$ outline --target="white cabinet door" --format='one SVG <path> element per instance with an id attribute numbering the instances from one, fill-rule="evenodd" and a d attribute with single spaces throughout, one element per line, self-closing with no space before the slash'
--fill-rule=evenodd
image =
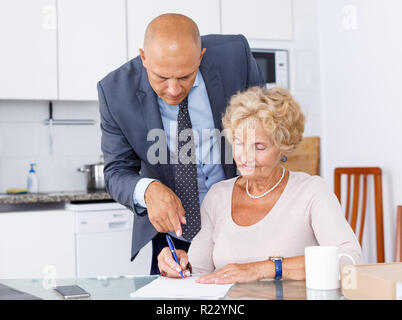
<path id="1" fill-rule="evenodd" d="M 74 211 L 58 210 L 50 210 L 48 211 L 13 212 L 7 213 L 0 213 L 0 279 L 21 278 L 51 278 L 53 274 L 57 278 L 75 278 L 75 247 L 74 234 L 75 228 Z"/>
<path id="2" fill-rule="evenodd" d="M 58 19 L 59 31 L 58 40 L 59 62 L 59 100 L 98 100 L 96 85 L 101 78 L 127 61 L 127 49 L 125 0 L 58 0 Z"/>
<path id="3" fill-rule="evenodd" d="M 246 1 L 240 0 L 221 0 L 222 4 L 222 33 L 227 34 L 243 34 L 249 39 L 285 40 L 292 40 L 293 36 L 292 9 L 292 0 L 250 0 Z"/>
<path id="4" fill-rule="evenodd" d="M 129 59 L 136 57 L 139 53 L 138 49 L 143 47 L 143 40 L 145 29 L 150 21 L 161 14 L 168 13 L 179 13 L 187 16 L 194 20 L 197 24 L 201 34 L 221 33 L 220 26 L 220 12 L 219 1 L 215 0 L 194 1 L 182 0 L 157 0 L 149 1 L 127 0 L 128 39 L 129 53 Z"/>
<path id="5" fill-rule="evenodd" d="M 56 47 L 57 31 L 56 0 L 0 0 L 0 99 L 14 99 L 49 100 L 57 98 L 57 62 Z"/>

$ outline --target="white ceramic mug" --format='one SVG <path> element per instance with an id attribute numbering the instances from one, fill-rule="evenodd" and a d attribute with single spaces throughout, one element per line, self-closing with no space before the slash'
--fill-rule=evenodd
<path id="1" fill-rule="evenodd" d="M 328 290 L 322 290 L 312 289 L 306 288 L 306 296 L 307 300 L 341 300 L 342 298 L 342 294 L 340 289 Z"/>
<path id="2" fill-rule="evenodd" d="M 347 257 L 355 264 L 354 258 L 347 254 L 339 253 L 339 248 L 335 246 L 312 246 L 305 248 L 305 261 L 306 283 L 306 288 L 320 290 L 332 290 L 340 288 L 340 268 L 339 259 L 344 256 Z"/>

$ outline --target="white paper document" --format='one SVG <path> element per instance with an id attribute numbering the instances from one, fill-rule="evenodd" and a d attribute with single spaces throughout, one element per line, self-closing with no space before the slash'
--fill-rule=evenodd
<path id="1" fill-rule="evenodd" d="M 216 299 L 223 298 L 227 293 L 233 284 L 218 285 L 216 284 L 204 284 L 196 283 L 195 280 L 200 276 L 190 276 L 192 277 L 178 279 L 170 278 L 160 277 L 136 291 L 130 294 L 130 297 L 135 298 L 186 298 L 193 299 L 191 298 L 206 299 Z"/>

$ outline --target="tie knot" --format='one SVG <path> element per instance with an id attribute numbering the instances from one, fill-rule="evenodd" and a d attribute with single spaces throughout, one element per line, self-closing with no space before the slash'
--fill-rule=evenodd
<path id="1" fill-rule="evenodd" d="M 179 105 L 179 108 L 183 109 L 184 108 L 188 108 L 188 97 L 187 95 Z"/>

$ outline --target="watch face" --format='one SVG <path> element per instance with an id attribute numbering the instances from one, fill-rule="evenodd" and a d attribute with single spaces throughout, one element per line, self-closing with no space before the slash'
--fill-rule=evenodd
<path id="1" fill-rule="evenodd" d="M 284 258 L 280 256 L 271 256 L 270 259 L 270 260 L 274 261 L 277 260 L 281 260 Z"/>

